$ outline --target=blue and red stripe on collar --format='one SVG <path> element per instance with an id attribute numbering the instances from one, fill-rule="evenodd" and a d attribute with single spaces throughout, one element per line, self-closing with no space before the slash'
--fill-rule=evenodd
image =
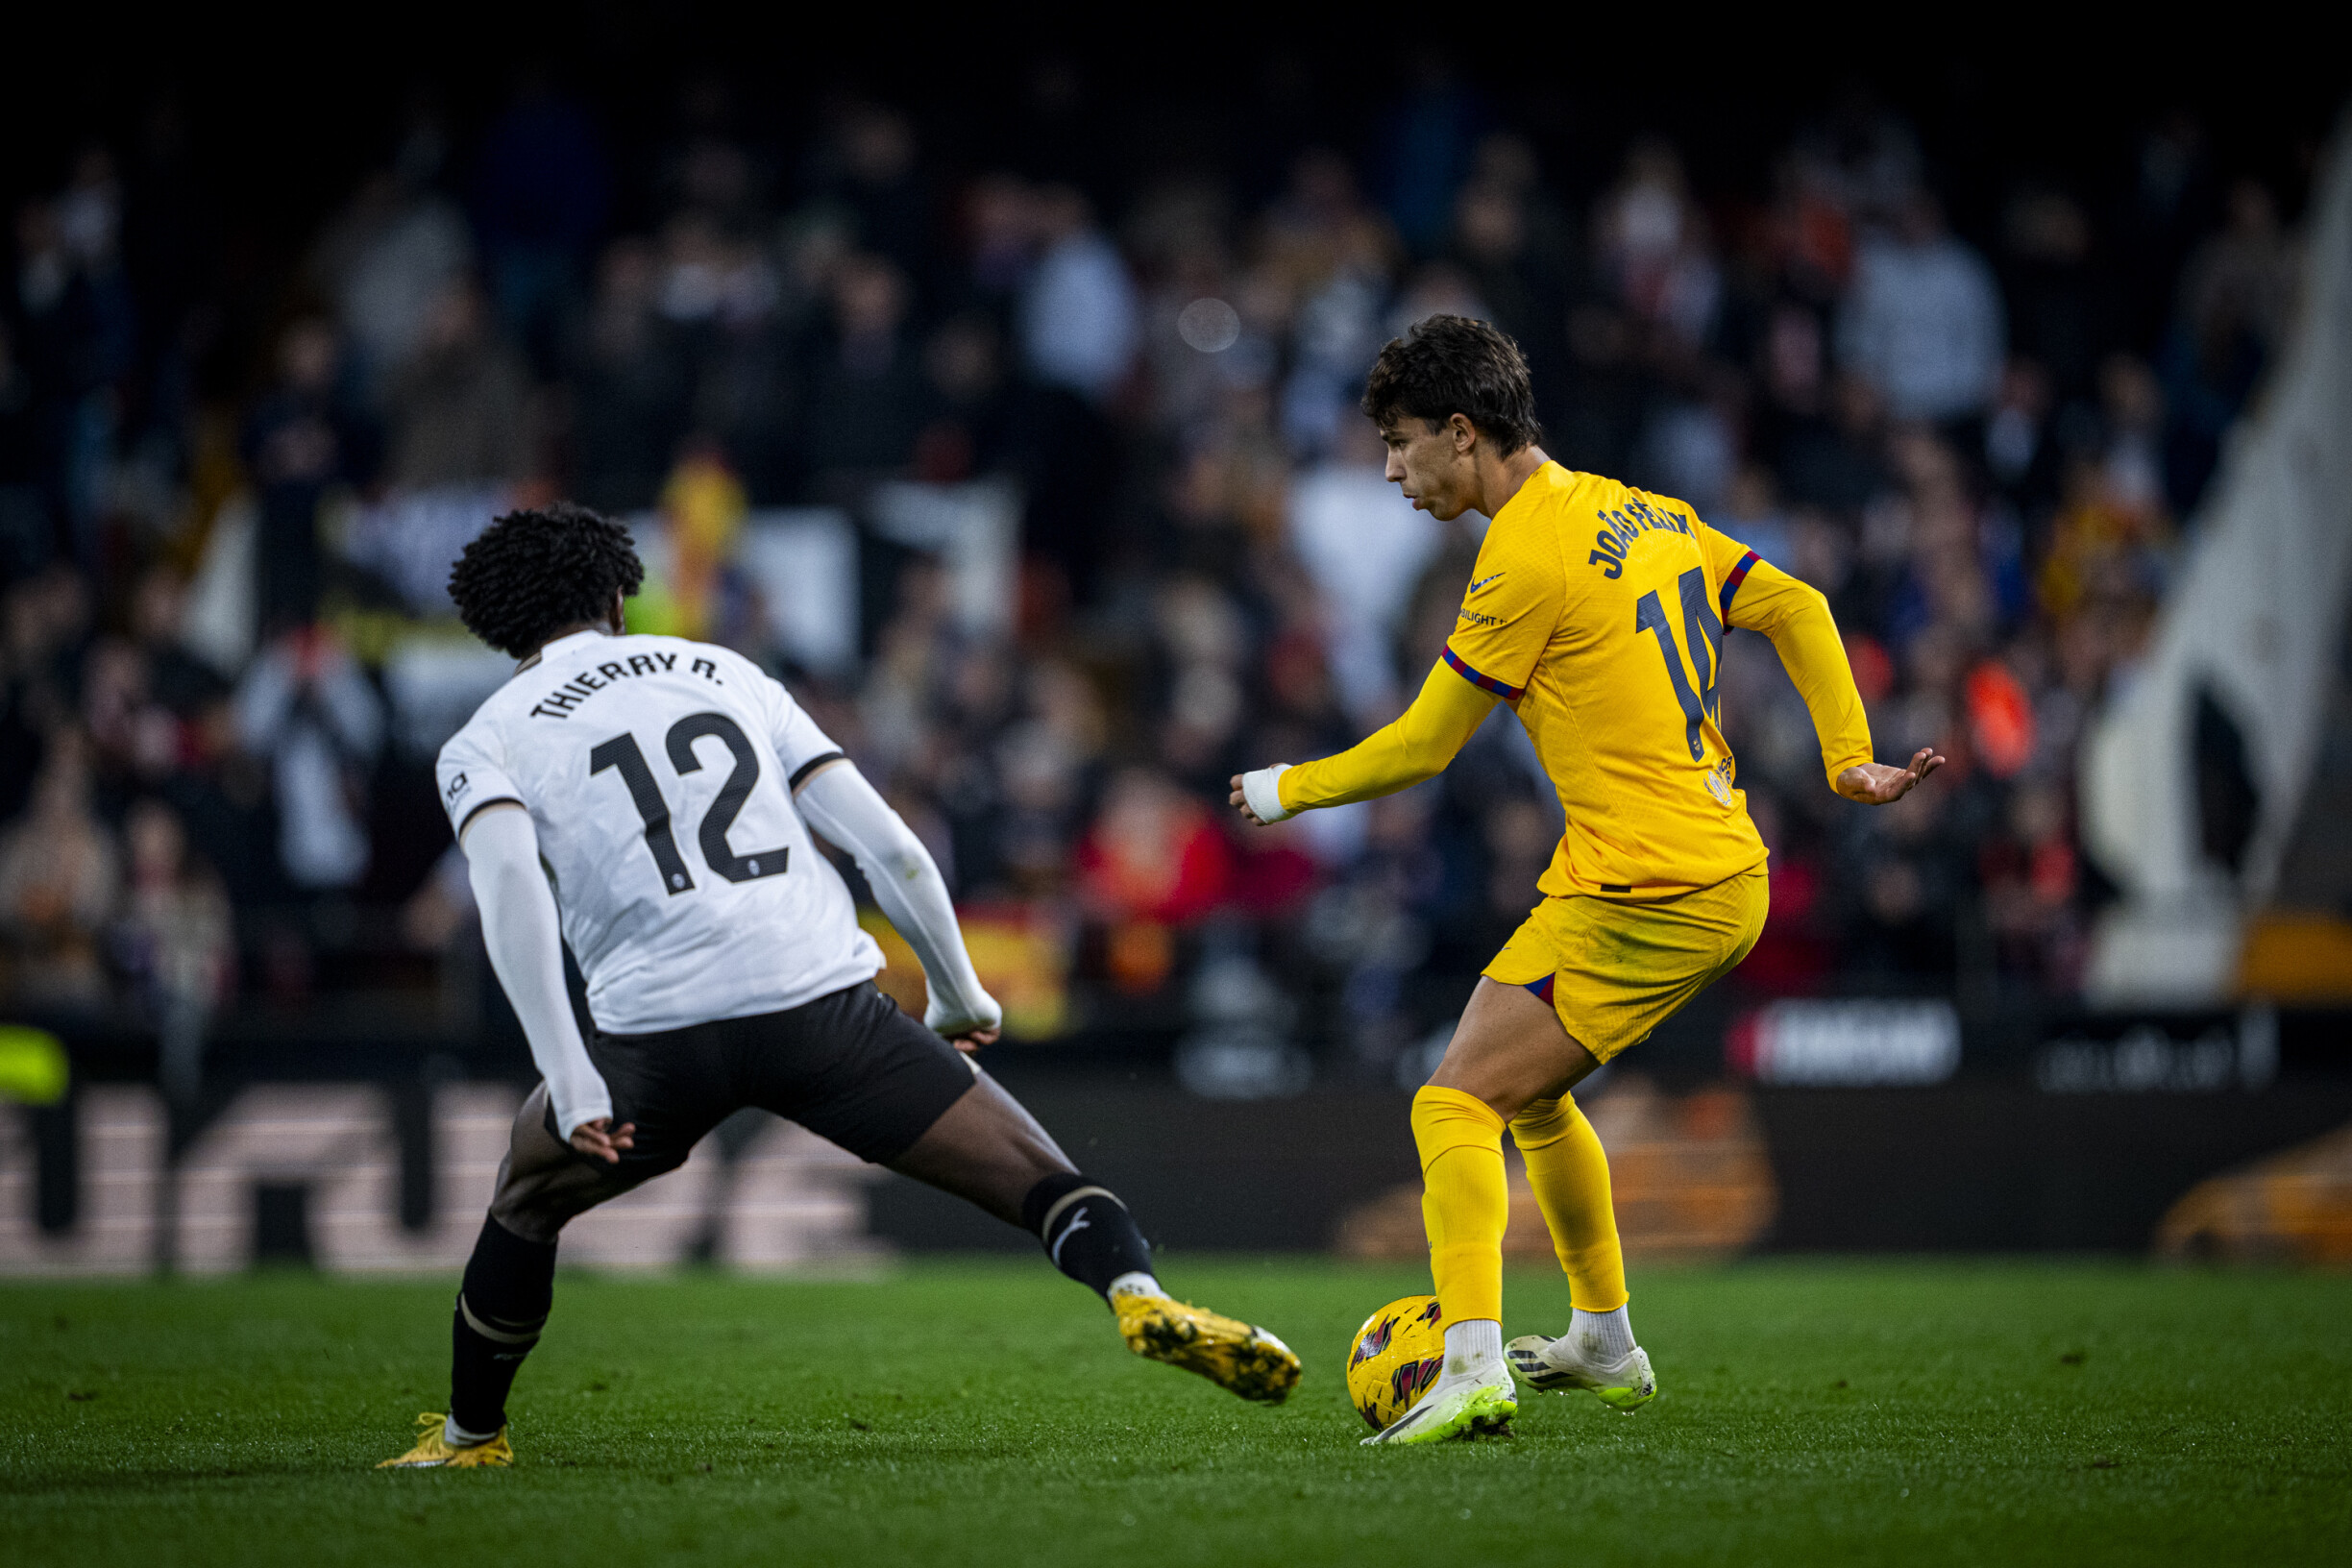
<path id="1" fill-rule="evenodd" d="M 1758 554 L 1751 550 L 1742 558 L 1725 579 L 1719 595 L 1719 617 L 1727 624 L 1733 599 L 1751 570 L 1759 560 Z"/>
<path id="2" fill-rule="evenodd" d="M 1515 702 L 1522 697 L 1524 690 L 1480 673 L 1455 653 L 1449 645 L 1442 649 L 1443 662 L 1474 685 L 1498 695 L 1507 701 Z"/>

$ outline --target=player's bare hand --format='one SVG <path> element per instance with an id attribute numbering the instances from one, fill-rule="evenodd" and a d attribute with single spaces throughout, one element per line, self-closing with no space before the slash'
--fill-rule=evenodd
<path id="1" fill-rule="evenodd" d="M 993 1043 L 1000 1038 L 1001 1030 L 997 1027 L 986 1027 L 950 1035 L 944 1037 L 956 1049 L 968 1055 L 975 1054 L 984 1047 Z"/>
<path id="2" fill-rule="evenodd" d="M 612 1128 L 609 1117 L 599 1117 L 583 1123 L 574 1130 L 570 1138 L 571 1146 L 581 1153 L 617 1165 L 621 1151 L 633 1148 L 634 1124 L 625 1122 Z"/>
<path id="3" fill-rule="evenodd" d="M 1837 778 L 1837 792 L 1845 797 L 1868 804 L 1885 804 L 1899 800 L 1948 760 L 1930 747 L 1923 747 L 1905 768 L 1872 763 L 1847 768 Z"/>
<path id="4" fill-rule="evenodd" d="M 1237 773 L 1230 777 L 1231 793 L 1229 798 L 1244 820 L 1253 825 L 1262 827 L 1267 825 L 1249 807 L 1243 788 L 1242 775 Z"/>

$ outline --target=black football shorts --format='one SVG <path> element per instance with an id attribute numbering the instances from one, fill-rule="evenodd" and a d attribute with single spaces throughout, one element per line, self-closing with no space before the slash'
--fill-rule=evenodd
<path id="1" fill-rule="evenodd" d="M 633 1037 L 594 1032 L 586 1045 L 611 1094 L 615 1124 L 634 1123 L 634 1144 L 616 1164 L 576 1151 L 559 1134 L 544 1083 L 532 1090 L 518 1115 L 491 1210 L 502 1225 L 531 1239 L 551 1240 L 569 1219 L 684 1163 L 695 1143 L 737 1110 L 757 1107 L 793 1121 L 869 1162 L 887 1164 L 908 1149 L 975 1083 L 972 1060 L 910 1017 L 868 981 L 792 1009 Z"/>

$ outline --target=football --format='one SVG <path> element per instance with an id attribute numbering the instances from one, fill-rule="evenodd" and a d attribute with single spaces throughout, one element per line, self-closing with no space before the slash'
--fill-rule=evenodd
<path id="1" fill-rule="evenodd" d="M 1347 1391 L 1357 1410 L 1376 1432 L 1385 1429 L 1413 1407 L 1440 1375 L 1444 1359 L 1444 1334 L 1441 1306 L 1433 1295 L 1403 1297 L 1378 1310 L 1362 1324 L 1351 1346 L 1346 1374 Z"/>

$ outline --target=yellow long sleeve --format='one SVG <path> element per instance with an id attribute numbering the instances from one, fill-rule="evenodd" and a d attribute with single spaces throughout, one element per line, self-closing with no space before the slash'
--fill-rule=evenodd
<path id="1" fill-rule="evenodd" d="M 1867 716 L 1827 601 L 1819 591 L 1759 559 L 1752 564 L 1730 603 L 1729 625 L 1761 632 L 1772 641 L 1791 679 L 1809 710 L 1818 736 L 1826 776 L 1832 788 L 1846 768 L 1874 760 Z"/>
<path id="2" fill-rule="evenodd" d="M 1279 794 L 1286 811 L 1338 805 L 1394 793 L 1442 772 L 1482 723 L 1497 699 L 1440 662 L 1433 670 L 1412 704 L 1397 720 L 1343 753 L 1289 768 L 1279 776 Z"/>

